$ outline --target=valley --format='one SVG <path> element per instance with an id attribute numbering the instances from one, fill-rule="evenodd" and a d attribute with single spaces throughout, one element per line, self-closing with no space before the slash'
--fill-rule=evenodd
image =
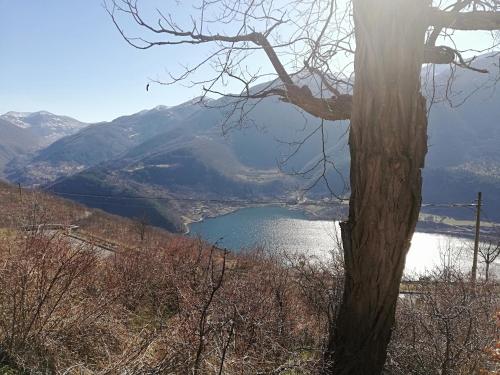
<path id="1" fill-rule="evenodd" d="M 349 157 L 347 143 L 348 123 L 325 123 L 325 146 L 329 167 L 321 180 L 321 141 L 317 120 L 274 98 L 245 103 L 254 108 L 243 117 L 235 114 L 229 96 L 216 99 L 197 98 L 176 106 L 159 106 L 107 122 L 84 124 L 68 117 L 53 115 L 47 112 L 29 113 L 8 113 L 0 117 L 0 157 L 3 179 L 27 187 L 36 187 L 115 214 L 131 217 L 147 217 L 151 224 L 176 232 L 184 232 L 187 224 L 208 217 L 219 216 L 238 209 L 275 202 L 292 203 L 305 200 L 312 203 L 301 208 L 312 218 L 337 218 L 347 214 L 342 204 L 333 204 L 333 208 L 321 203 L 335 201 L 335 197 L 348 198 Z M 483 191 L 486 221 L 500 222 L 500 145 L 499 107 L 491 104 L 500 102 L 500 93 L 480 83 L 472 72 L 465 71 L 454 79 L 457 92 L 478 91 L 457 107 L 444 102 L 435 102 L 430 113 L 429 128 L 429 150 L 423 175 L 424 217 L 448 217 L 459 220 L 469 220 L 474 216 L 470 210 L 451 207 L 456 203 L 473 203 L 477 191 Z M 445 219 L 420 223 L 427 230 L 454 230 L 449 226 L 441 229 Z M 494 69 L 495 61 L 484 56 L 476 64 Z M 445 70 L 436 76 L 437 90 L 445 84 L 447 77 Z"/>
<path id="2" fill-rule="evenodd" d="M 1 58 L 0 123 L 0 375 L 466 375 L 500 375 L 500 0 L 261 0 L 196 0 L 0 1 Z"/>

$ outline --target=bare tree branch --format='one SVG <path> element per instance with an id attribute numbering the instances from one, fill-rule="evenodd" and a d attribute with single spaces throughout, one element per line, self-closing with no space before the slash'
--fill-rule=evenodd
<path id="1" fill-rule="evenodd" d="M 494 11 L 476 11 L 470 12 L 448 11 L 444 11 L 437 9 L 431 9 L 429 12 L 429 25 L 439 28 L 450 28 L 456 30 L 496 30 L 500 29 L 500 13 L 498 9 Z"/>

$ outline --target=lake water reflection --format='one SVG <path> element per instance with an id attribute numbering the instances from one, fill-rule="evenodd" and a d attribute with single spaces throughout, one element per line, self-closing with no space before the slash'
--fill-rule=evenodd
<path id="1" fill-rule="evenodd" d="M 208 241 L 233 250 L 238 250 L 260 246 L 273 250 L 284 250 L 321 256 L 334 248 L 338 235 L 338 225 L 332 221 L 318 220 L 309 220 L 302 211 L 288 209 L 281 207 L 258 207 L 242 209 L 227 215 L 207 219 L 190 225 L 190 235 L 199 236 Z M 461 256 L 457 261 L 464 269 L 468 269 L 470 263 L 471 241 L 460 238 L 443 235 L 416 232 L 412 240 L 412 244 L 407 258 L 405 272 L 407 274 L 421 273 L 447 261 L 448 248 L 461 249 Z"/>

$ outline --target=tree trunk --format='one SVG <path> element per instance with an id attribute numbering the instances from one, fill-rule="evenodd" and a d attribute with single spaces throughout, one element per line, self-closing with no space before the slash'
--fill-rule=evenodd
<path id="1" fill-rule="evenodd" d="M 427 121 L 425 101 L 420 92 L 420 77 L 426 27 L 425 16 L 428 3 L 422 0 L 354 0 L 354 14 L 356 39 L 355 80 L 349 142 L 351 158 L 351 190 L 349 220 L 341 224 L 345 261 L 345 283 L 343 300 L 336 324 L 335 334 L 325 357 L 325 373 L 338 375 L 381 374 L 385 362 L 387 346 L 390 339 L 405 259 L 417 221 L 421 203 L 422 170 L 427 149 Z"/>

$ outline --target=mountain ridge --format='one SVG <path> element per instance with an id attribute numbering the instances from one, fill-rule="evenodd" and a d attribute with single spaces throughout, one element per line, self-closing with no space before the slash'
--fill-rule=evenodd
<path id="1" fill-rule="evenodd" d="M 62 193 L 84 186 L 92 190 L 97 189 L 140 196 L 152 192 L 163 195 L 179 194 L 200 199 L 219 196 L 246 198 L 252 196 L 289 198 L 314 180 L 315 175 L 308 181 L 292 175 L 307 170 L 321 159 L 321 138 L 318 131 L 320 122 L 311 116 L 301 113 L 294 107 L 275 98 L 249 103 L 255 106 L 246 119 L 247 123 L 241 124 L 237 115 L 228 111 L 229 97 L 200 103 L 199 97 L 174 107 L 159 106 L 107 122 L 92 124 L 74 134 L 58 140 L 23 162 L 9 164 L 7 177 L 12 181 L 29 185 L 42 184 Z M 477 189 L 484 188 L 488 193 L 487 203 L 493 210 L 500 206 L 500 186 L 495 182 L 500 176 L 500 150 L 497 146 L 500 142 L 499 110 L 500 94 L 480 86 L 476 73 L 465 71 L 456 76 L 454 86 L 458 93 L 478 92 L 460 106 L 452 107 L 446 105 L 443 88 L 447 83 L 447 76 L 442 72 L 437 76 L 436 90 L 443 98 L 443 102 L 434 104 L 429 119 L 429 150 L 424 171 L 424 201 L 431 203 L 451 203 L 456 200 L 473 201 Z M 335 192 L 340 195 L 345 194 L 344 181 L 348 181 L 349 159 L 347 144 L 348 123 L 344 122 L 324 122 L 327 151 L 338 171 L 331 170 L 328 175 Z M 177 219 L 185 214 L 186 208 L 172 203 L 164 205 L 173 213 L 168 220 L 173 228 L 179 224 Z M 313 197 L 324 196 L 327 190 L 320 186 L 307 193 Z M 283 173 L 281 163 L 285 158 L 288 175 Z M 490 215 L 500 222 L 500 210 Z M 433 213 L 456 215 L 446 210 L 438 210 Z M 222 132 L 221 124 L 228 125 L 230 132 Z M 478 61 L 483 65 L 492 63 L 485 58 Z M 82 202 L 99 206 L 103 202 Z M 307 138 L 306 144 L 299 142 Z M 339 178 L 337 171 L 345 177 Z"/>

